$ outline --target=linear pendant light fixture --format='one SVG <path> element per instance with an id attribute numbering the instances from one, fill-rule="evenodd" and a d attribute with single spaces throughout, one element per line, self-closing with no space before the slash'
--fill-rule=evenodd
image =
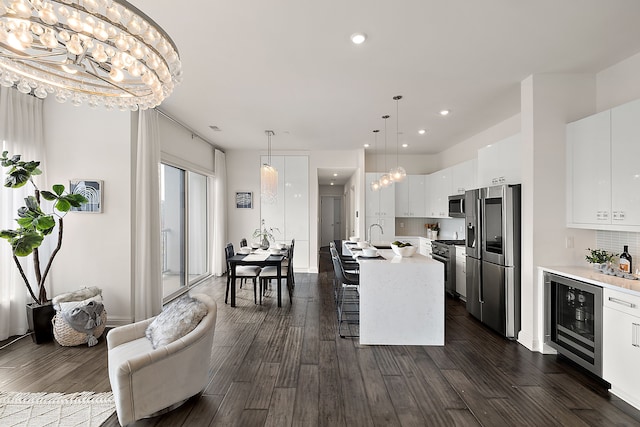
<path id="1" fill-rule="evenodd" d="M 160 104 L 182 79 L 181 63 L 177 47 L 167 33 L 149 17 L 125 0 L 2 0 L 0 4 L 0 85 L 7 87 L 16 86 L 19 91 L 44 98 L 51 94 L 60 102 L 70 101 L 74 105 L 86 104 L 93 108 L 102 105 L 108 109 L 133 110 L 152 108 Z"/>
<path id="2" fill-rule="evenodd" d="M 376 180 L 372 181 L 370 185 L 371 190 L 375 192 L 379 190 L 381 186 L 380 185 L 380 181 L 376 179 Z M 377 150 L 377 135 L 380 131 L 376 129 L 377 130 L 373 130 L 374 134 L 374 152 L 378 151 Z M 377 159 L 376 157 L 375 165 L 377 171 Z M 378 155 L 376 152 L 376 156 Z"/>
<path id="3" fill-rule="evenodd" d="M 392 184 L 393 182 L 389 174 L 385 173 L 380 177 L 379 181 L 381 188 L 385 188 Z M 385 140 L 384 149 L 385 167 L 385 171 L 387 168 L 386 154 L 387 150 L 387 119 L 391 116 L 387 115 L 382 116 L 383 120 L 384 118 Z"/>
<path id="4" fill-rule="evenodd" d="M 261 182 L 261 197 L 264 202 L 269 203 L 275 202 L 277 196 L 278 178 L 278 172 L 271 164 L 271 137 L 275 134 L 273 130 L 264 130 L 268 138 L 268 162 L 262 165 L 260 170 Z"/>
<path id="5" fill-rule="evenodd" d="M 400 182 L 404 180 L 406 176 L 406 171 L 403 167 L 399 165 L 399 120 L 398 107 L 399 101 L 403 97 L 400 95 L 392 97 L 396 102 L 396 167 L 391 169 L 389 173 L 391 178 L 394 182 Z"/>

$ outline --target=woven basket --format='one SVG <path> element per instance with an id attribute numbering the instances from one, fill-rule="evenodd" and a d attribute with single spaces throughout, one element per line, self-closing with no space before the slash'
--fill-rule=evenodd
<path id="1" fill-rule="evenodd" d="M 54 336 L 58 343 L 63 346 L 75 346 L 87 343 L 87 334 L 82 332 L 77 331 L 68 324 L 60 312 L 57 312 L 52 321 Z M 93 330 L 93 336 L 97 339 L 103 334 L 106 324 L 107 317 L 106 310 L 103 310 L 101 316 L 102 323 Z"/>

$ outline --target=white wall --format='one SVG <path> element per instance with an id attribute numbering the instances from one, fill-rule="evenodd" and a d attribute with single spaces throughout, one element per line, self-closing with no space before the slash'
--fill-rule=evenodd
<path id="1" fill-rule="evenodd" d="M 544 330 L 544 308 L 543 289 L 538 279 L 537 266 L 574 265 L 583 257 L 585 248 L 595 243 L 595 232 L 587 230 L 566 229 L 566 160 L 565 137 L 566 123 L 586 114 L 595 106 L 595 76 L 580 74 L 539 74 L 527 78 L 521 83 L 522 193 L 522 263 L 521 286 L 522 328 L 518 341 L 532 350 L 542 350 Z M 565 244 L 568 238 L 573 239 L 573 246 Z"/>
<path id="2" fill-rule="evenodd" d="M 596 106 L 597 110 L 591 113 L 599 112 L 625 103 L 633 100 L 640 99 L 640 67 L 640 54 L 636 54 L 596 74 L 597 89 L 596 96 Z"/>
<path id="3" fill-rule="evenodd" d="M 429 174 L 441 169 L 438 155 L 416 154 L 413 155 L 399 154 L 397 163 L 405 169 L 408 174 Z M 396 166 L 396 158 L 395 154 L 391 155 L 373 154 L 365 150 L 366 173 L 381 172 L 387 172 L 392 168 Z M 385 166 L 386 159 L 386 168 Z"/>
<path id="4" fill-rule="evenodd" d="M 99 214 L 83 213 L 70 213 L 65 217 L 63 246 L 52 268 L 52 289 L 51 296 L 89 286 L 102 287 L 105 307 L 108 313 L 108 324 L 118 324 L 131 322 L 131 273 L 132 269 L 131 252 L 131 188 L 132 184 L 131 143 L 131 113 L 93 109 L 57 103 L 53 98 L 46 98 L 44 105 L 44 123 L 47 160 L 45 166 L 50 184 L 59 183 L 68 187 L 70 179 L 79 178 L 103 180 L 103 212 Z"/>
<path id="5" fill-rule="evenodd" d="M 450 148 L 438 154 L 437 170 L 443 169 L 465 161 L 477 158 L 477 150 L 520 132 L 521 124 L 521 117 L 519 113 L 509 118 L 496 124 L 485 130 L 467 139 L 457 143 Z"/>

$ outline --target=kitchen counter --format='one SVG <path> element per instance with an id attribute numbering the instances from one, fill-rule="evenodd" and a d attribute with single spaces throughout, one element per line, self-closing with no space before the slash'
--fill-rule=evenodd
<path id="1" fill-rule="evenodd" d="M 608 288 L 638 296 L 640 296 L 640 280 L 636 280 L 624 279 L 619 277 L 607 275 L 596 270 L 592 267 L 580 266 L 553 266 L 551 267 L 540 267 L 542 270 L 557 274 L 596 285 L 604 288 Z"/>
<path id="2" fill-rule="evenodd" d="M 417 253 L 410 257 L 400 257 L 395 255 L 392 250 L 381 249 L 377 252 L 386 259 L 373 259 L 357 258 L 360 265 L 360 343 L 372 345 L 444 345 L 444 327 L 445 305 L 443 264 Z M 348 245 L 345 245 L 343 251 L 350 253 Z"/>

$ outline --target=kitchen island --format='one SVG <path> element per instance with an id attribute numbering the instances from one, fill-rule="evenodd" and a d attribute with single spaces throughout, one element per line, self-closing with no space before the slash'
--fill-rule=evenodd
<path id="1" fill-rule="evenodd" d="M 393 251 L 388 249 L 379 249 L 378 253 L 385 259 L 369 259 L 357 257 L 360 267 L 360 343 L 371 345 L 444 345 L 444 326 L 445 306 L 444 275 L 443 264 L 417 253 L 410 257 L 403 258 L 395 255 Z M 351 253 L 350 246 L 345 244 L 343 250 L 347 253 Z"/>

